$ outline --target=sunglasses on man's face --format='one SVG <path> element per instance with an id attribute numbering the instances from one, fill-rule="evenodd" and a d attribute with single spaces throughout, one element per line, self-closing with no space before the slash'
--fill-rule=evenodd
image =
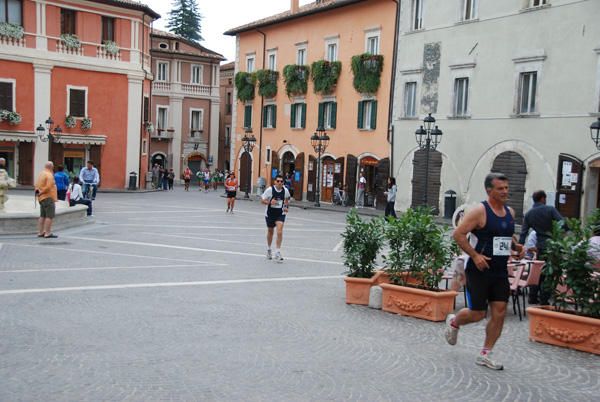
<path id="1" fill-rule="evenodd" d="M 276 180 L 276 182 L 281 182 L 282 184 L 283 180 Z"/>

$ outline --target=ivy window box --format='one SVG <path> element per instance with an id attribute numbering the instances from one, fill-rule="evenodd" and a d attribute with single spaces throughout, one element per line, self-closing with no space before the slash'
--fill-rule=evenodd
<path id="1" fill-rule="evenodd" d="M 22 119 L 19 113 L 7 110 L 0 110 L 0 122 L 5 121 L 7 121 L 9 125 L 17 125 L 21 123 Z"/>
<path id="2" fill-rule="evenodd" d="M 381 84 L 381 75 L 383 67 L 383 55 L 375 55 L 368 53 L 352 56 L 351 67 L 354 75 L 353 82 L 353 86 L 357 92 L 371 95 L 376 93 Z"/>
<path id="3" fill-rule="evenodd" d="M 286 65 L 283 70 L 283 74 L 286 92 L 286 95 L 290 98 L 295 94 L 307 94 L 307 88 L 308 78 L 310 74 L 310 70 L 309 66 L 303 65 Z"/>
<path id="4" fill-rule="evenodd" d="M 237 92 L 237 99 L 242 102 L 245 102 L 253 100 L 255 96 L 256 75 L 251 73 L 243 72 L 238 72 L 234 78 L 234 84 L 236 88 Z"/>
<path id="5" fill-rule="evenodd" d="M 334 89 L 341 73 L 342 65 L 340 61 L 332 62 L 324 60 L 320 60 L 312 63 L 310 75 L 313 82 L 313 90 L 315 94 L 330 94 Z"/>
<path id="6" fill-rule="evenodd" d="M 278 88 L 277 81 L 279 76 L 279 72 L 277 71 L 265 69 L 263 71 L 262 69 L 256 72 L 256 77 L 258 81 L 258 93 L 260 96 L 269 98 L 274 97 L 277 93 Z"/>
<path id="7" fill-rule="evenodd" d="M 70 49 L 80 49 L 82 45 L 81 41 L 78 39 L 77 35 L 71 34 L 62 34 L 61 37 L 61 41 L 65 46 L 66 47 Z"/>

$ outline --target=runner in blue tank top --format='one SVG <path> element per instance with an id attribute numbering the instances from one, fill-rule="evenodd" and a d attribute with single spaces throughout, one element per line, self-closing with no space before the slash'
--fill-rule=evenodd
<path id="1" fill-rule="evenodd" d="M 508 198 L 508 179 L 504 174 L 493 173 L 486 176 L 484 184 L 489 199 L 481 203 L 466 215 L 455 231 L 453 236 L 460 248 L 470 257 L 465 271 L 467 279 L 468 308 L 461 309 L 456 315 L 450 313 L 446 319 L 445 338 L 450 345 L 456 344 L 459 326 L 476 322 L 485 318 L 489 302 L 491 316 L 486 326 L 486 336 L 481 354 L 477 358 L 476 363 L 497 370 L 502 370 L 504 366 L 492 358 L 492 349 L 501 334 L 509 297 L 510 289 L 508 279 L 507 264 L 512 249 L 519 259 L 524 257 L 525 249 L 514 239 L 514 211 L 505 205 Z M 467 237 L 470 232 L 477 237 L 477 244 L 472 248 Z"/>

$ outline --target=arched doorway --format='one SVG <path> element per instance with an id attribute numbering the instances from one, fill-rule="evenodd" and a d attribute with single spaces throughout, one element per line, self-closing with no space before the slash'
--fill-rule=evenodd
<path id="1" fill-rule="evenodd" d="M 248 192 L 251 192 L 252 186 L 252 172 L 253 166 L 252 159 L 248 152 L 243 152 L 239 159 L 239 185 L 240 191 L 245 192 L 247 183 L 248 183 Z"/>
<path id="2" fill-rule="evenodd" d="M 197 154 L 192 154 L 188 156 L 187 161 L 187 165 L 193 173 L 195 176 L 198 171 L 206 169 L 207 165 L 206 160 L 202 154 L 196 153 Z"/>
<path id="3" fill-rule="evenodd" d="M 509 151 L 499 154 L 494 161 L 491 169 L 492 173 L 503 173 L 509 178 L 509 192 L 507 206 L 513 208 L 515 215 L 515 222 L 520 224 L 523 220 L 523 210 L 525 190 L 525 185 L 527 174 L 527 169 L 525 160 L 518 152 Z"/>
<path id="4" fill-rule="evenodd" d="M 293 177 L 293 173 L 295 170 L 295 158 L 294 154 L 290 151 L 286 151 L 283 155 L 281 159 L 282 163 L 282 170 L 283 174 L 290 173 Z"/>
<path id="5" fill-rule="evenodd" d="M 441 180 L 442 154 L 438 151 L 429 151 L 429 167 L 426 166 L 426 158 L 427 160 L 426 150 L 419 149 L 414 153 L 413 166 L 412 193 L 411 208 L 422 206 L 425 194 L 425 174 L 427 168 L 427 205 L 434 207 L 434 214 L 439 214 L 440 194 Z"/>
<path id="6" fill-rule="evenodd" d="M 159 166 L 164 167 L 166 166 L 166 155 L 161 153 L 155 153 L 152 158 L 152 162 L 151 166 L 154 166 L 154 164 L 158 164 Z"/>

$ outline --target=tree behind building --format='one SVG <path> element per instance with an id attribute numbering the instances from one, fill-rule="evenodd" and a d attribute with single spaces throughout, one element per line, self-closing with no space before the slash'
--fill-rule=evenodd
<path id="1" fill-rule="evenodd" d="M 168 13 L 169 17 L 166 26 L 169 31 L 175 34 L 190 40 L 198 42 L 204 40 L 201 34 L 201 27 L 200 23 L 202 19 L 202 15 L 198 12 L 198 6 L 196 0 L 174 0 L 172 4 L 174 9 Z"/>

